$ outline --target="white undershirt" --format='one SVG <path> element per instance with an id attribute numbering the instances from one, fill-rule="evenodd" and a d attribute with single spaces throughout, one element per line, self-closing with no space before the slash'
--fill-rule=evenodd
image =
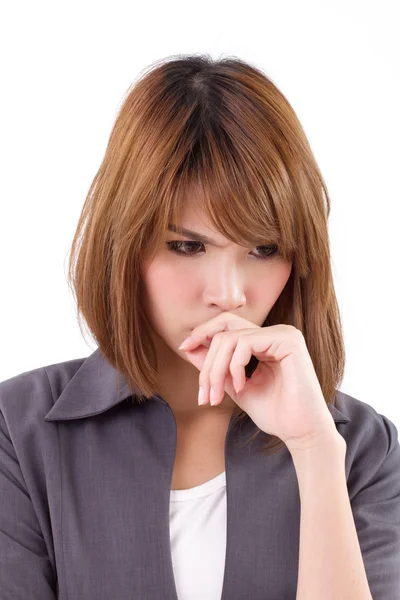
<path id="1" fill-rule="evenodd" d="M 192 488 L 183 490 L 170 490 L 170 536 L 172 560 L 176 587 L 179 600 L 220 600 L 222 591 L 225 563 L 226 541 L 226 475 L 225 471 L 214 478 L 202 484 Z"/>

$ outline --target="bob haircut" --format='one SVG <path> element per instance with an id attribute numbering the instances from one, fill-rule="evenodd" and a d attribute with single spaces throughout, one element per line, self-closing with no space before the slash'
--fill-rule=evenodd
<path id="1" fill-rule="evenodd" d="M 330 211 L 330 201 L 326 186 L 300 122 L 286 98 L 260 69 L 233 56 L 214 61 L 209 54 L 178 54 L 154 63 L 129 87 L 112 129 L 104 157 L 87 194 L 70 250 L 68 281 L 76 301 L 80 331 L 82 316 L 104 356 L 127 379 L 133 402 L 141 403 L 160 393 L 156 354 L 143 304 L 142 267 L 153 259 L 161 246 L 169 223 L 179 223 L 184 200 L 195 190 L 203 211 L 217 230 L 233 242 L 247 247 L 268 242 L 276 244 L 282 257 L 293 262 L 291 276 L 262 326 L 289 324 L 302 331 L 328 408 L 343 377 L 345 354 L 341 320 L 332 277 L 327 221 Z M 261 451 L 272 455 L 284 446 L 283 441 L 258 429 L 249 441 L 254 441 L 259 434 L 267 436 Z M 248 378 L 256 369 L 258 361 L 253 355 L 245 370 Z M 249 415 L 239 409 L 236 423 L 242 423 Z"/>

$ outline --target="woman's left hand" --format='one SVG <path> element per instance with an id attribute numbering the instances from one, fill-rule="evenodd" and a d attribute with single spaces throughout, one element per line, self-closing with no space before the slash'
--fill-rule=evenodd
<path id="1" fill-rule="evenodd" d="M 323 437 L 338 436 L 333 418 L 327 406 L 309 353 L 302 332 L 293 326 L 284 324 L 262 327 L 229 312 L 224 312 L 193 330 L 183 350 L 190 362 L 200 370 L 199 385 L 203 387 L 205 404 L 209 399 L 211 386 L 215 391 L 216 405 L 220 404 L 226 391 L 239 407 L 247 413 L 258 428 L 267 433 L 279 437 L 290 449 L 311 447 Z M 253 354 L 260 361 L 251 378 L 246 380 L 245 369 Z M 209 349 L 203 345 L 210 342 Z"/>

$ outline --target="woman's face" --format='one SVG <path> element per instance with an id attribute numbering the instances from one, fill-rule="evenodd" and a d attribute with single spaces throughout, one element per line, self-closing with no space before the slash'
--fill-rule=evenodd
<path id="1" fill-rule="evenodd" d="M 274 248 L 266 246 L 245 248 L 233 243 L 211 228 L 204 215 L 188 203 L 180 223 L 175 225 L 198 233 L 211 239 L 208 243 L 199 242 L 194 235 L 181 235 L 172 231 L 165 231 L 165 241 L 154 260 L 146 266 L 143 272 L 143 285 L 145 293 L 145 309 L 156 336 L 156 347 L 165 351 L 164 345 L 187 362 L 184 352 L 177 350 L 182 341 L 189 336 L 192 329 L 225 311 L 231 312 L 261 326 L 287 283 L 293 265 L 278 254 L 273 255 Z M 257 258 L 270 255 L 267 259 Z"/>

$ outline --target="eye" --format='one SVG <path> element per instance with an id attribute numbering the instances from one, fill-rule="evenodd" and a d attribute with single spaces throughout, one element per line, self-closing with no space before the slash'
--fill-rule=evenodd
<path id="1" fill-rule="evenodd" d="M 194 241 L 188 241 L 174 240 L 166 243 L 168 247 L 169 251 L 173 252 L 182 256 L 191 257 L 198 256 L 198 253 L 192 252 L 187 252 L 182 250 L 183 247 L 187 247 L 192 248 L 198 246 L 204 246 L 203 243 Z M 263 255 L 256 255 L 257 260 L 266 260 L 271 258 L 278 254 L 278 247 L 275 245 L 265 245 L 256 247 L 263 250 Z"/>

